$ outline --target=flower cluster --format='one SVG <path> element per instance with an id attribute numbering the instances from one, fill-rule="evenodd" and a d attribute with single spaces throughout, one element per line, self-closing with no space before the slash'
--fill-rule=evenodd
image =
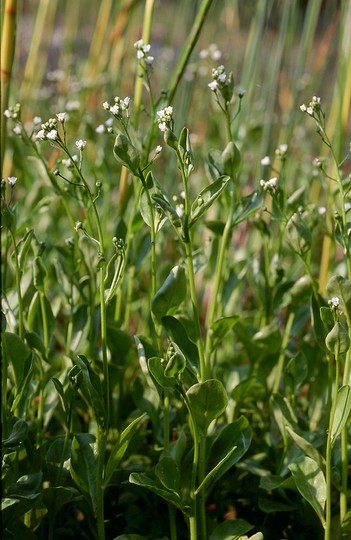
<path id="1" fill-rule="evenodd" d="M 12 107 L 10 107 L 4 111 L 4 115 L 6 118 L 10 118 L 14 120 L 15 120 L 19 119 L 21 110 L 21 107 L 19 103 L 17 103 Z"/>
<path id="2" fill-rule="evenodd" d="M 167 107 L 161 110 L 157 111 L 157 120 L 159 129 L 163 132 L 166 132 L 168 128 L 169 129 L 172 130 L 173 126 L 173 107 L 171 106 L 167 106 Z"/>
<path id="3" fill-rule="evenodd" d="M 217 68 L 213 68 L 212 71 L 212 80 L 208 85 L 209 88 L 214 92 L 223 87 L 225 84 L 227 80 L 227 75 L 225 71 L 225 69 L 223 65 L 221 65 Z"/>
<path id="4" fill-rule="evenodd" d="M 129 116 L 129 112 L 130 98 L 128 97 L 122 99 L 117 96 L 114 99 L 114 105 L 110 105 L 106 100 L 103 104 L 103 108 L 109 112 L 116 118 L 121 120 L 122 118 L 124 113 L 126 113 L 127 117 Z"/>
<path id="5" fill-rule="evenodd" d="M 218 92 L 220 93 L 225 101 L 229 103 L 232 98 L 234 89 L 234 81 L 232 72 L 227 74 L 223 65 L 219 65 L 221 66 L 212 69 L 212 81 L 208 85 L 211 91 L 215 93 L 218 100 Z M 245 92 L 240 90 L 239 97 L 242 98 Z"/>
<path id="6" fill-rule="evenodd" d="M 137 52 L 136 54 L 139 61 L 144 60 L 147 64 L 151 65 L 154 61 L 154 57 L 147 54 L 150 52 L 151 46 L 150 44 L 145 44 L 142 39 L 140 39 L 134 43 L 134 46 Z"/>
<path id="7" fill-rule="evenodd" d="M 320 99 L 320 97 L 313 96 L 312 100 L 309 104 L 309 107 L 304 104 L 301 105 L 300 108 L 301 111 L 306 113 L 313 117 L 317 112 L 317 116 L 321 110 Z"/>
<path id="8" fill-rule="evenodd" d="M 51 118 L 45 123 L 41 124 L 41 128 L 40 130 L 36 135 L 36 139 L 42 140 L 46 140 L 48 139 L 54 141 L 58 141 L 59 139 L 59 135 L 57 129 L 57 125 L 58 119 L 56 118 Z"/>
<path id="9" fill-rule="evenodd" d="M 274 177 L 266 181 L 262 179 L 261 178 L 260 184 L 264 191 L 274 194 L 276 192 L 277 188 L 278 181 L 277 177 Z"/>

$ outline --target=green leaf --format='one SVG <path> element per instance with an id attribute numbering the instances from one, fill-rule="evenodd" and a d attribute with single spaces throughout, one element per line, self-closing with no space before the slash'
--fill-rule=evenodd
<path id="1" fill-rule="evenodd" d="M 158 320 L 161 321 L 161 318 L 171 312 L 177 309 L 183 301 L 186 295 L 187 285 L 185 271 L 184 267 L 179 265 L 173 268 L 163 284 L 152 299 L 151 305 L 152 311 Z"/>
<path id="2" fill-rule="evenodd" d="M 27 408 L 28 403 L 28 399 L 31 392 L 30 385 L 32 378 L 34 366 L 34 354 L 32 353 L 26 361 L 24 368 L 24 375 L 16 393 L 11 409 L 11 413 L 15 411 L 17 415 L 22 416 Z"/>
<path id="3" fill-rule="evenodd" d="M 346 538 L 344 539 L 351 537 L 351 510 L 349 510 L 346 514 L 343 520 L 341 527 L 341 538 Z"/>
<path id="4" fill-rule="evenodd" d="M 138 169 L 140 165 L 140 156 L 137 150 L 134 146 L 126 136 L 120 133 L 116 136 L 113 152 L 116 159 L 131 171 L 134 175 L 138 176 Z"/>
<path id="5" fill-rule="evenodd" d="M 28 314 L 28 326 L 29 332 L 34 332 L 43 339 L 42 309 L 40 299 L 40 292 L 36 291 L 30 304 Z M 43 302 L 46 313 L 48 325 L 49 335 L 54 331 L 56 324 L 56 320 L 53 314 L 51 304 L 45 296 Z"/>
<path id="6" fill-rule="evenodd" d="M 89 434 L 76 434 L 73 438 L 71 449 L 70 471 L 73 479 L 76 483 L 78 487 L 82 488 L 85 492 L 89 494 L 92 502 L 94 510 L 96 506 L 96 493 L 97 471 L 97 460 L 93 448 L 93 446 L 96 438 Z"/>
<path id="7" fill-rule="evenodd" d="M 342 276 L 334 275 L 329 280 L 326 287 L 326 292 L 329 298 L 338 297 L 340 301 L 339 308 L 350 315 L 351 313 L 351 281 L 344 278 Z"/>
<path id="8" fill-rule="evenodd" d="M 227 405 L 228 399 L 223 385 L 219 380 L 213 379 L 209 379 L 202 383 L 198 383 L 190 387 L 186 393 L 189 400 L 193 418 L 199 430 L 204 434 L 206 434 L 209 424 L 223 413 Z"/>
<path id="9" fill-rule="evenodd" d="M 210 208 L 226 187 L 230 179 L 230 176 L 223 175 L 218 178 L 212 183 L 208 186 L 203 189 L 192 204 L 191 209 L 190 215 L 189 228 L 193 226 L 198 219 Z"/>
<path id="10" fill-rule="evenodd" d="M 8 489 L 7 494 L 12 496 L 14 495 L 25 496 L 34 494 L 38 492 L 42 482 L 43 475 L 42 471 L 37 473 L 34 473 L 25 475 L 19 478 L 15 483 L 10 485 Z"/>
<path id="11" fill-rule="evenodd" d="M 27 256 L 30 248 L 32 239 L 34 234 L 34 229 L 31 229 L 27 230 L 24 236 L 19 242 L 17 247 L 18 249 L 18 261 L 19 267 L 22 273 L 23 273 L 25 269 Z"/>
<path id="12" fill-rule="evenodd" d="M 37 333 L 33 332 L 27 332 L 24 337 L 27 344 L 31 349 L 32 350 L 38 351 L 43 357 L 44 359 L 46 353 L 45 346 L 41 337 Z"/>
<path id="13" fill-rule="evenodd" d="M 251 377 L 239 383 L 231 392 L 231 396 L 235 402 L 256 402 L 262 399 L 266 395 L 267 391 L 266 387 L 255 377 Z"/>
<path id="14" fill-rule="evenodd" d="M 187 364 L 190 368 L 192 372 L 193 371 L 197 374 L 199 370 L 199 358 L 198 349 L 194 342 L 189 338 L 185 327 L 179 320 L 172 316 L 163 316 L 162 319 L 162 324 L 167 332 L 171 337 L 173 341 L 177 344 L 182 352 L 186 358 Z"/>
<path id="15" fill-rule="evenodd" d="M 172 457 L 168 456 L 163 456 L 160 460 L 156 466 L 155 472 L 162 485 L 169 490 L 176 493 L 179 493 L 180 485 L 180 471 L 177 463 Z"/>
<path id="16" fill-rule="evenodd" d="M 326 307 L 324 299 L 318 294 L 318 302 L 313 294 L 311 297 L 311 314 L 312 324 L 315 336 L 317 340 L 318 345 L 325 351 L 326 350 L 325 339 L 328 331 L 326 325 L 321 317 L 321 307 Z"/>
<path id="17" fill-rule="evenodd" d="M 104 489 L 108 486 L 113 474 L 120 465 L 123 458 L 134 435 L 139 427 L 140 421 L 145 418 L 145 414 L 142 415 L 133 420 L 123 431 L 120 435 L 112 450 L 107 463 L 105 471 L 104 484 Z"/>
<path id="18" fill-rule="evenodd" d="M 13 426 L 10 435 L 6 439 L 1 442 L 5 447 L 10 448 L 18 446 L 24 442 L 28 435 L 29 431 L 29 427 L 27 423 L 22 419 L 18 419 Z"/>
<path id="19" fill-rule="evenodd" d="M 336 322 L 333 327 L 331 331 L 327 334 L 325 342 L 328 350 L 337 358 L 341 354 L 345 353 L 349 350 L 350 346 L 350 339 L 347 330 L 340 322 Z"/>
<path id="20" fill-rule="evenodd" d="M 287 425 L 292 429 L 292 430 L 297 423 L 297 419 L 289 402 L 286 398 L 277 393 L 276 393 L 271 396 L 270 400 L 270 404 L 273 412 L 274 418 L 284 438 Z"/>
<path id="21" fill-rule="evenodd" d="M 310 250 L 312 242 L 312 238 L 311 231 L 302 217 L 299 212 L 295 212 L 289 220 L 287 224 L 285 229 L 286 237 L 288 243 L 295 252 L 302 257 Z"/>
<path id="22" fill-rule="evenodd" d="M 241 536 L 252 529 L 253 529 L 253 525 L 249 524 L 249 523 L 242 519 L 237 519 L 233 520 L 228 520 L 224 522 L 217 526 L 210 536 L 210 540 L 239 540 Z"/>
<path id="23" fill-rule="evenodd" d="M 33 510 L 36 504 L 41 497 L 41 493 L 31 494 L 24 497 L 18 496 L 15 498 L 6 498 L 2 500 L 1 505 L 1 510 L 2 524 L 3 530 L 7 525 L 7 523 L 15 523 L 17 519 L 23 516 L 29 511 Z"/>
<path id="24" fill-rule="evenodd" d="M 306 456 L 305 456 L 288 465 L 288 467 L 291 472 L 298 490 L 304 499 L 313 507 L 323 526 L 325 525 L 324 512 L 326 497 L 326 483 L 324 475 L 320 468 L 314 460 Z"/>
<path id="25" fill-rule="evenodd" d="M 173 377 L 167 377 L 164 373 L 167 363 L 165 360 L 159 357 L 151 357 L 148 361 L 148 368 L 151 374 L 154 378 L 156 382 L 163 389 L 173 390 L 176 384 L 177 384 L 177 380 Z"/>
<path id="26" fill-rule="evenodd" d="M 205 477 L 204 484 L 208 484 L 207 494 L 214 483 L 228 471 L 231 467 L 237 463 L 246 452 L 250 446 L 252 435 L 252 430 L 247 419 L 241 415 L 237 420 L 225 426 L 214 439 L 209 450 L 208 467 L 209 471 Z"/>
<path id="27" fill-rule="evenodd" d="M 336 405 L 335 414 L 332 422 L 331 431 L 331 444 L 334 445 L 337 438 L 341 432 L 345 425 L 350 415 L 351 407 L 351 388 L 349 385 L 345 385 L 338 389 L 336 400 Z"/>
<path id="28" fill-rule="evenodd" d="M 231 330 L 235 324 L 239 320 L 240 316 L 236 314 L 228 317 L 223 317 L 214 321 L 211 326 L 211 330 L 213 333 L 213 351 L 217 348 L 219 344 L 226 336 Z"/>
<path id="29" fill-rule="evenodd" d="M 8 360 L 11 362 L 13 368 L 15 379 L 15 383 L 17 388 L 18 388 L 23 378 L 24 374 L 24 368 L 27 360 L 31 354 L 30 350 L 19 336 L 13 333 L 5 332 L 3 336 L 2 342 L 5 349 Z"/>
<path id="30" fill-rule="evenodd" d="M 166 218 L 160 210 L 159 207 L 159 203 L 155 200 L 154 196 L 158 196 L 159 198 L 164 197 L 163 195 L 155 185 L 152 181 L 152 186 L 146 190 L 143 188 L 140 194 L 139 204 L 140 212 L 145 223 L 150 227 L 152 222 L 150 211 L 150 203 L 153 209 L 153 220 L 154 224 L 155 232 L 158 232 L 162 227 L 166 221 Z M 147 178 L 146 180 L 146 185 L 148 185 Z M 153 173 L 149 173 L 147 177 Z"/>
<path id="31" fill-rule="evenodd" d="M 96 372 L 92 369 L 86 357 L 82 355 L 78 355 L 75 359 L 76 366 L 77 364 L 81 370 L 83 377 L 82 389 L 85 390 L 90 399 L 90 403 L 93 408 L 95 415 L 97 421 L 100 426 L 104 426 L 105 420 L 105 407 L 104 402 L 102 398 L 102 393 L 101 382 L 100 378 Z"/>
<path id="32" fill-rule="evenodd" d="M 221 157 L 222 161 L 223 169 L 224 173 L 234 179 L 235 176 L 239 168 L 241 161 L 241 155 L 239 150 L 234 142 L 230 141 L 227 145 L 223 152 Z"/>
<path id="33" fill-rule="evenodd" d="M 56 390 L 59 395 L 62 405 L 64 411 L 67 412 L 68 410 L 68 405 L 67 403 L 65 394 L 64 389 L 62 384 L 57 378 L 53 377 L 51 379 L 54 385 Z"/>
<path id="34" fill-rule="evenodd" d="M 254 214 L 261 209 L 263 201 L 263 194 L 262 190 L 257 190 L 249 195 L 242 197 L 239 202 L 235 210 L 232 221 L 232 227 L 236 226 Z"/>
<path id="35" fill-rule="evenodd" d="M 310 442 L 305 439 L 292 430 L 288 425 L 286 430 L 295 443 L 302 451 L 307 457 L 309 457 L 315 461 L 321 469 L 325 467 L 325 461 L 323 457 Z"/>
<path id="36" fill-rule="evenodd" d="M 157 482 L 143 473 L 132 473 L 129 477 L 129 482 L 143 487 L 150 490 L 157 495 L 161 497 L 167 501 L 173 504 L 183 512 L 183 503 L 181 499 L 177 494 L 172 491 L 167 490 L 167 489 Z"/>

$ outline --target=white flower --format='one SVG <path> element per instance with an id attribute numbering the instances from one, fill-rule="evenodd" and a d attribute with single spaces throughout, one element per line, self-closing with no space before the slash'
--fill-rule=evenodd
<path id="1" fill-rule="evenodd" d="M 46 130 L 42 129 L 37 133 L 35 138 L 38 139 L 42 140 L 46 140 L 46 136 L 45 131 Z"/>
<path id="2" fill-rule="evenodd" d="M 144 52 L 141 50 L 137 50 L 136 56 L 137 54 L 137 59 L 140 60 L 144 57 Z"/>
<path id="3" fill-rule="evenodd" d="M 148 56 L 145 58 L 145 62 L 150 65 L 154 62 L 154 57 L 152 56 Z"/>
<path id="4" fill-rule="evenodd" d="M 68 168 L 70 168 L 72 164 L 71 159 L 67 158 L 69 159 L 62 159 L 62 164 Z"/>
<path id="5" fill-rule="evenodd" d="M 159 129 L 163 132 L 165 132 L 167 130 L 167 126 L 165 122 L 160 122 L 158 125 Z"/>
<path id="6" fill-rule="evenodd" d="M 312 107 L 308 107 L 306 110 L 307 113 L 311 116 L 313 115 L 313 111 Z"/>
<path id="7" fill-rule="evenodd" d="M 199 52 L 199 57 L 202 59 L 204 59 L 208 57 L 209 53 L 210 52 L 206 49 L 204 49 Z"/>
<path id="8" fill-rule="evenodd" d="M 269 156 L 265 156 L 265 157 L 261 159 L 261 165 L 266 166 L 270 165 L 271 162 Z"/>
<path id="9" fill-rule="evenodd" d="M 288 146 L 288 145 L 284 143 L 285 144 L 280 144 L 278 148 L 281 153 L 283 154 L 287 152 Z"/>
<path id="10" fill-rule="evenodd" d="M 260 182 L 261 187 L 266 191 L 273 193 L 275 193 L 277 186 L 278 180 L 275 176 L 267 181 L 261 179 Z"/>
<path id="11" fill-rule="evenodd" d="M 42 120 L 43 119 L 39 116 L 35 116 L 33 119 L 33 123 L 34 125 L 38 125 L 41 124 Z"/>
<path id="12" fill-rule="evenodd" d="M 140 39 L 134 43 L 134 47 L 137 49 L 142 47 L 143 43 L 143 41 L 144 40 Z"/>
<path id="13" fill-rule="evenodd" d="M 320 206 L 319 208 L 318 206 L 318 214 L 321 215 L 325 215 L 326 213 L 326 208 L 324 206 Z"/>
<path id="14" fill-rule="evenodd" d="M 8 184 L 12 187 L 14 187 L 15 183 L 16 185 L 17 177 L 11 176 L 12 177 L 8 177 Z"/>
<path id="15" fill-rule="evenodd" d="M 307 108 L 305 104 L 303 104 L 300 106 L 300 110 L 303 112 L 306 112 L 307 110 Z"/>
<path id="16" fill-rule="evenodd" d="M 104 133 L 106 129 L 104 124 L 100 124 L 100 125 L 96 127 L 95 132 L 96 130 L 96 133 L 100 134 Z"/>
<path id="17" fill-rule="evenodd" d="M 75 142 L 76 146 L 79 150 L 83 150 L 85 147 L 87 143 L 85 140 L 80 139 Z"/>
<path id="18" fill-rule="evenodd" d="M 328 302 L 329 305 L 333 308 L 337 308 L 339 306 L 340 302 L 340 301 L 339 297 L 335 296 L 336 297 L 332 297 Z"/>
<path id="19" fill-rule="evenodd" d="M 158 145 L 155 149 L 155 154 L 159 154 L 162 150 L 162 146 L 160 145 Z"/>
<path id="20" fill-rule="evenodd" d="M 73 156 L 72 154 L 72 159 L 74 162 L 78 162 L 79 160 L 77 155 L 75 153 Z"/>
<path id="21" fill-rule="evenodd" d="M 125 100 L 120 100 L 120 107 L 122 111 L 127 110 L 129 107 L 130 101 L 130 97 L 127 97 L 123 99 Z"/>
<path id="22" fill-rule="evenodd" d="M 21 134 L 21 130 L 20 126 L 16 126 L 13 128 L 13 132 L 17 135 L 20 135 Z"/>
<path id="23" fill-rule="evenodd" d="M 113 118 L 112 117 L 108 118 L 105 122 L 105 126 L 110 127 L 113 125 Z"/>
<path id="24" fill-rule="evenodd" d="M 56 116 L 58 120 L 62 123 L 64 123 L 67 119 L 67 113 L 65 112 L 61 112 L 63 113 L 57 113 Z"/>
<path id="25" fill-rule="evenodd" d="M 58 134 L 57 130 L 53 129 L 46 134 L 47 139 L 54 140 L 54 141 L 58 139 Z"/>
<path id="26" fill-rule="evenodd" d="M 106 110 L 109 110 L 110 108 L 110 106 L 108 102 L 106 100 L 103 104 L 103 108 Z"/>
<path id="27" fill-rule="evenodd" d="M 224 73 L 220 73 L 218 76 L 218 80 L 223 83 L 226 81 L 226 74 Z"/>
<path id="28" fill-rule="evenodd" d="M 12 116 L 12 112 L 8 109 L 7 108 L 4 112 L 4 116 L 7 118 L 11 118 Z"/>
<path id="29" fill-rule="evenodd" d="M 215 92 L 218 88 L 218 82 L 215 80 L 211 81 L 208 85 L 208 86 L 211 90 L 211 91 Z"/>
<path id="30" fill-rule="evenodd" d="M 109 110 L 111 114 L 116 115 L 118 115 L 120 110 L 120 109 L 119 105 L 115 104 L 109 109 Z"/>
<path id="31" fill-rule="evenodd" d="M 173 108 L 172 106 L 168 106 L 163 109 L 156 112 L 158 117 L 157 120 L 159 129 L 163 132 L 165 132 L 171 123 L 172 122 Z"/>

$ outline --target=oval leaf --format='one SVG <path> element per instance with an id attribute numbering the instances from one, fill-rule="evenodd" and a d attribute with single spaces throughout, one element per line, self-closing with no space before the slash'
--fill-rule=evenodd
<path id="1" fill-rule="evenodd" d="M 231 177 L 224 175 L 218 178 L 211 184 L 202 190 L 193 203 L 191 209 L 189 227 L 193 226 L 196 221 L 210 208 L 215 201 L 221 194 L 227 185 Z"/>
<path id="2" fill-rule="evenodd" d="M 323 472 L 314 460 L 305 456 L 288 465 L 288 467 L 291 472 L 298 490 L 302 496 L 314 509 L 317 515 L 324 526 L 325 521 L 324 516 L 324 511 L 326 499 L 326 482 Z"/>
<path id="3" fill-rule="evenodd" d="M 204 382 L 196 384 L 190 387 L 187 392 L 187 396 L 189 400 L 192 414 L 197 426 L 202 433 L 206 433 L 209 424 L 223 413 L 227 405 L 228 400 L 227 395 L 222 383 L 215 379 L 210 379 Z"/>

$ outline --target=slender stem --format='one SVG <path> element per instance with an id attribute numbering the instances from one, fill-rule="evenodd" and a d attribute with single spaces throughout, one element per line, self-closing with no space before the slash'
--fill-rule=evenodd
<path id="1" fill-rule="evenodd" d="M 180 82 L 188 62 L 199 36 L 209 10 L 213 1 L 214 0 L 202 0 L 192 27 L 187 40 L 184 45 L 181 55 L 175 68 L 168 89 L 166 93 L 169 103 L 172 103 L 178 86 Z"/>
<path id="2" fill-rule="evenodd" d="M 210 361 L 209 371 L 213 369 L 213 363 L 211 360 L 211 356 L 213 353 L 213 332 L 211 328 L 216 316 L 216 311 L 218 307 L 218 297 L 223 278 L 223 270 L 227 248 L 232 230 L 232 221 L 236 203 L 236 196 L 234 186 L 233 187 L 228 215 L 221 240 L 219 255 L 216 262 L 215 279 L 206 317 L 206 325 L 207 331 L 205 351 L 206 351 L 206 356 Z"/>
<path id="3" fill-rule="evenodd" d="M 148 43 L 150 39 L 153 13 L 154 5 L 154 0 L 146 0 L 145 5 L 145 9 L 144 13 L 143 24 L 142 39 L 144 43 Z M 142 97 L 142 90 L 143 82 L 142 73 L 140 73 L 135 82 L 134 95 L 134 111 L 133 124 L 135 128 L 138 126 L 139 120 Z"/>
<path id="4" fill-rule="evenodd" d="M 43 291 L 39 290 L 39 296 L 41 311 L 42 320 L 43 328 L 43 341 L 45 350 L 45 354 L 46 358 L 48 358 L 49 352 L 49 332 L 48 323 L 47 312 L 45 302 L 45 295 Z"/>
<path id="5" fill-rule="evenodd" d="M 21 290 L 21 271 L 19 265 L 19 255 L 17 246 L 13 231 L 9 229 L 13 244 L 15 258 L 15 274 L 16 286 L 18 302 L 18 329 L 19 337 L 23 340 L 24 332 L 24 328 L 23 305 L 23 300 Z"/>
<path id="6" fill-rule="evenodd" d="M 98 540 L 105 540 L 104 509 L 104 489 L 103 485 L 104 475 L 104 467 L 106 447 L 107 437 L 107 432 L 106 428 L 103 429 L 99 428 L 97 440 L 97 453 L 98 457 L 97 468 L 96 495 L 96 514 L 97 522 Z"/>
<path id="7" fill-rule="evenodd" d="M 272 393 L 278 393 L 280 381 L 283 370 L 286 351 L 294 318 L 294 314 L 295 313 L 291 312 L 288 317 L 286 324 L 283 338 L 279 357 L 273 386 Z"/>
<path id="8" fill-rule="evenodd" d="M 335 383 L 331 378 L 329 392 L 331 405 L 330 412 L 328 433 L 327 437 L 326 452 L 326 507 L 325 516 L 326 516 L 324 540 L 331 540 L 332 514 L 332 471 L 332 445 L 331 443 L 332 427 L 336 410 L 338 385 L 339 383 L 339 374 L 340 370 L 339 365 L 340 360 L 338 352 L 335 356 Z M 332 363 L 334 359 L 332 355 L 329 361 L 331 364 L 331 372 L 332 370 Z"/>

